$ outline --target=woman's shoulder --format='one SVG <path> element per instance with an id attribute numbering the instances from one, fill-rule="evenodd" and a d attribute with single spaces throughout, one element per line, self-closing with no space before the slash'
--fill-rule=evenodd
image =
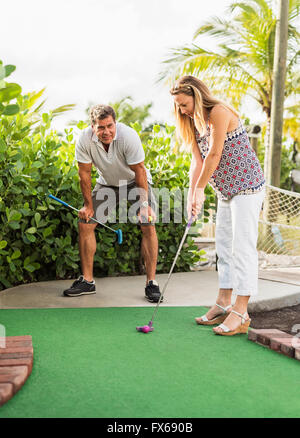
<path id="1" fill-rule="evenodd" d="M 220 103 L 213 106 L 210 111 L 210 119 L 213 118 L 215 118 L 224 117 L 225 115 L 229 117 L 234 114 L 230 110 L 230 109 Z"/>
<path id="2" fill-rule="evenodd" d="M 211 109 L 210 113 L 209 118 L 210 123 L 214 125 L 221 123 L 223 124 L 227 122 L 228 123 L 233 123 L 236 119 L 240 119 L 237 113 L 235 114 L 231 109 L 220 103 L 221 104 L 217 104 Z"/>

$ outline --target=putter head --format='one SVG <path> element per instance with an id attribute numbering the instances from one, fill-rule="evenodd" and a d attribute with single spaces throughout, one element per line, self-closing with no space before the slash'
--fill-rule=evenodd
<path id="1" fill-rule="evenodd" d="M 150 321 L 148 325 L 142 326 L 140 326 L 136 327 L 136 330 L 140 332 L 146 333 L 151 332 L 154 330 L 152 326 L 152 322 Z"/>
<path id="2" fill-rule="evenodd" d="M 122 244 L 123 240 L 122 231 L 123 230 L 119 229 L 117 231 L 118 244 Z"/>

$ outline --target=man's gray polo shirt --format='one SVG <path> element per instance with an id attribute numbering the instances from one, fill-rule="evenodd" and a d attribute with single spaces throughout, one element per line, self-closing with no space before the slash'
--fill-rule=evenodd
<path id="1" fill-rule="evenodd" d="M 135 180 L 135 174 L 128 166 L 133 165 L 144 161 L 145 157 L 144 151 L 139 136 L 133 128 L 129 127 L 122 123 L 116 122 L 116 135 L 109 147 L 108 152 L 106 152 L 101 142 L 93 132 L 91 127 L 84 129 L 81 133 L 75 148 L 75 157 L 78 162 L 85 163 L 91 163 L 96 167 L 99 176 L 97 182 L 103 185 L 114 186 L 118 186 L 123 185 L 125 180 L 129 184 Z M 148 182 L 152 185 L 152 178 L 148 169 L 146 168 Z"/>

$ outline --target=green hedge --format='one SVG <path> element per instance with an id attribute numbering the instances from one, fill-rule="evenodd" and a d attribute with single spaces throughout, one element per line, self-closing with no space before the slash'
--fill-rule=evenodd
<path id="1" fill-rule="evenodd" d="M 79 130 L 85 127 L 84 122 L 79 122 L 76 128 L 66 129 L 62 136 L 51 128 L 52 114 L 40 113 L 32 108 L 39 94 L 34 93 L 23 96 L 19 94 L 10 105 L 15 105 L 15 113 L 10 115 L 4 113 L 0 115 L 0 289 L 28 282 L 69 278 L 74 278 L 81 273 L 78 245 L 77 218 L 73 211 L 48 199 L 47 194 L 51 193 L 79 209 L 82 205 L 82 197 L 79 184 L 77 164 L 74 158 L 75 141 Z M 138 226 L 129 223 L 117 225 L 123 230 L 124 242 L 121 246 L 116 243 L 116 236 L 102 227 L 97 228 L 97 250 L 95 258 L 94 271 L 95 276 L 128 275 L 141 273 L 140 249 L 141 233 Z M 179 152 L 175 153 L 171 145 L 175 128 L 154 126 L 153 132 L 144 145 L 146 156 L 146 165 L 151 168 L 155 187 L 165 187 L 171 190 L 176 188 L 185 189 L 188 185 L 188 174 L 190 158 L 187 154 Z M 171 210 L 171 223 L 156 225 L 159 242 L 159 254 L 157 272 L 168 272 L 172 263 L 185 228 L 186 222 L 178 224 L 173 223 L 173 213 Z M 175 271 L 188 271 L 191 265 L 200 259 L 200 254 L 189 235 L 176 265 Z M 208 198 L 205 203 L 206 210 L 214 199 L 213 193 L 208 189 Z M 133 127 L 140 133 L 140 127 L 137 122 Z M 180 201 L 172 200 L 171 205 L 175 203 Z M 92 180 L 95 182 L 95 172 Z"/>

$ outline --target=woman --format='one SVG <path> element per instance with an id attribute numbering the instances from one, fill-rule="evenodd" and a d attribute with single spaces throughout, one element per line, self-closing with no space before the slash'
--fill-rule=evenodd
<path id="1" fill-rule="evenodd" d="M 265 192 L 265 179 L 259 162 L 251 146 L 246 132 L 236 111 L 229 105 L 213 97 L 208 88 L 202 81 L 192 76 L 183 76 L 170 91 L 174 101 L 177 130 L 186 145 L 191 146 L 192 160 L 190 170 L 190 183 L 187 208 L 189 217 L 198 215 L 204 202 L 204 189 L 209 182 L 218 196 L 218 205 L 216 225 L 216 249 L 218 256 L 219 292 L 214 306 L 202 317 L 196 318 L 196 322 L 201 325 L 211 325 L 223 323 L 213 329 L 216 335 L 234 335 L 240 333 L 246 333 L 250 323 L 247 307 L 250 296 L 257 295 L 258 271 L 258 258 L 256 249 L 258 232 L 258 220 Z M 235 305 L 231 304 L 232 292 L 236 295 Z"/>

